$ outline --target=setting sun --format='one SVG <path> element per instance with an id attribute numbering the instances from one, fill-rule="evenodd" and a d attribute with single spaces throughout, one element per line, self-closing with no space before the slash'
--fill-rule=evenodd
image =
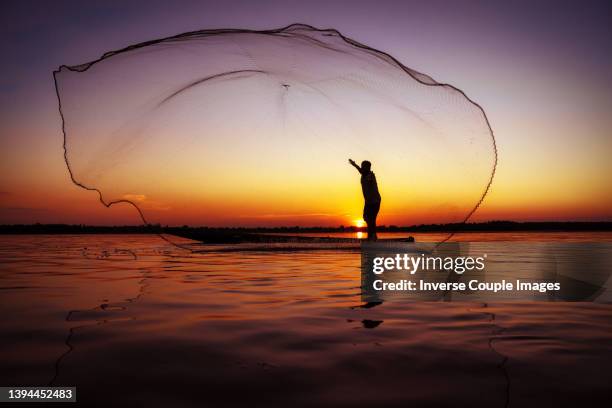
<path id="1" fill-rule="evenodd" d="M 364 226 L 365 226 L 365 221 L 362 219 L 358 219 L 354 221 L 356 227 L 360 228 Z"/>

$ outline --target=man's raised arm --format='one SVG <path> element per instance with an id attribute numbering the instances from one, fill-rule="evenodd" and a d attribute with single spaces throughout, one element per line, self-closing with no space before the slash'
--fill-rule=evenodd
<path id="1" fill-rule="evenodd" d="M 356 168 L 359 172 L 361 175 L 362 171 L 361 169 L 356 163 L 356 162 L 351 159 L 348 160 L 350 164 Z"/>

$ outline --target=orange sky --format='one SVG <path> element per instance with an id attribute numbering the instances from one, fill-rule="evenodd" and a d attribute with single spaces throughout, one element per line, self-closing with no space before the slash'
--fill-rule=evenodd
<path id="1" fill-rule="evenodd" d="M 266 6 L 239 17 L 230 10 L 220 10 L 213 16 L 197 10 L 153 10 L 150 15 L 115 20 L 110 27 L 97 20 L 88 27 L 71 27 L 62 14 L 50 15 L 24 26 L 16 25 L 5 28 L 21 45 L 20 52 L 33 63 L 5 67 L 5 71 L 0 116 L 0 223 L 36 223 L 139 224 L 136 210 L 124 204 L 108 209 L 98 203 L 96 193 L 82 190 L 71 183 L 63 160 L 61 125 L 50 72 L 62 63 L 82 63 L 96 58 L 104 52 L 136 42 L 198 28 L 225 26 L 267 28 L 305 19 L 313 25 L 335 26 L 350 37 L 391 53 L 407 65 L 464 89 L 468 95 L 485 107 L 496 135 L 499 151 L 498 169 L 490 194 L 472 220 L 612 220 L 612 160 L 612 133 L 610 63 L 593 57 L 602 54 L 597 41 L 584 38 L 574 44 L 569 39 L 598 33 L 571 31 L 571 27 L 559 24 L 544 28 L 525 23 L 526 37 L 512 24 L 468 25 L 469 14 L 452 16 L 453 21 L 467 24 L 429 26 L 420 21 L 409 24 L 390 24 L 398 15 L 410 16 L 407 10 L 367 10 L 333 19 L 333 11 L 321 17 L 309 5 L 284 9 L 278 16 L 270 18 Z M 151 222 L 202 225 L 353 225 L 361 216 L 362 201 L 358 175 L 345 161 L 371 159 L 384 198 L 378 223 L 399 225 L 456 220 L 451 207 L 467 208 L 483 180 L 474 176 L 475 183 L 454 183 L 436 186 L 427 173 L 418 171 L 429 163 L 407 155 L 409 165 L 403 170 L 397 157 L 405 147 L 390 140 L 377 150 L 368 144 L 371 135 L 344 135 L 318 145 L 307 137 L 309 131 L 294 125 L 292 153 L 280 155 L 283 143 L 273 143 L 274 165 L 253 152 L 261 134 L 252 142 L 226 136 L 215 141 L 205 162 L 198 161 L 200 144 L 177 147 L 165 160 L 172 172 L 151 177 L 132 171 L 136 167 L 116 168 L 106 185 L 135 186 L 110 192 L 137 201 Z M 441 162 L 439 170 L 452 179 L 455 166 Z M 40 43 L 52 31 L 57 38 L 42 49 Z M 228 162 L 227 146 L 234 148 L 237 164 Z M 243 99 L 242 113 L 248 115 L 249 98 Z M 483 33 L 494 34 L 495 42 L 483 40 Z M 551 46 L 566 37 L 565 48 Z M 171 27 L 160 24 L 169 20 L 168 13 L 173 15 Z M 386 129 L 384 138 L 392 138 L 393 130 Z M 352 136 L 361 143 L 348 144 Z"/>

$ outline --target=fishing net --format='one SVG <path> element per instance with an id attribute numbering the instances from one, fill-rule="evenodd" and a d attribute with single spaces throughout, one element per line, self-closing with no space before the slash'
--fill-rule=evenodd
<path id="1" fill-rule="evenodd" d="M 360 218 L 363 204 L 357 172 L 346 163 L 348 158 L 371 161 L 383 199 L 378 223 L 405 225 L 423 223 L 462 222 L 468 219 L 484 199 L 493 178 L 497 157 L 493 134 L 483 109 L 457 88 L 410 69 L 391 56 L 343 36 L 340 32 L 298 24 L 275 30 L 204 30 L 139 44 L 104 54 L 99 60 L 76 66 L 62 66 L 54 74 L 63 123 L 65 158 L 73 182 L 86 189 L 96 190 L 105 206 L 124 201 L 135 205 L 147 222 L 175 225 L 343 225 Z"/>

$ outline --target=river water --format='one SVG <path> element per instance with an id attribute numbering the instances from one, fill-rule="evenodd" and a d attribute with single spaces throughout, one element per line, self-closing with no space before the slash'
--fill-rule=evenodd
<path id="1" fill-rule="evenodd" d="M 76 385 L 78 401 L 89 406 L 287 406 L 462 406 L 505 407 L 585 405 L 596 398 L 609 398 L 612 381 L 612 307 L 609 302 L 425 302 L 400 299 L 371 307 L 361 301 L 359 250 L 320 249 L 312 250 L 224 250 L 183 240 L 184 245 L 199 252 L 185 251 L 153 235 L 8 235 L 0 237 L 0 374 L 1 386 Z M 612 242 L 610 234 L 484 234 L 456 237 L 461 240 L 531 243 L 536 246 L 551 242 Z M 510 260 L 522 257 L 525 248 L 508 243 L 505 255 Z M 439 236 L 422 234 L 416 240 L 436 240 Z M 528 265 L 539 261 L 531 256 Z"/>

